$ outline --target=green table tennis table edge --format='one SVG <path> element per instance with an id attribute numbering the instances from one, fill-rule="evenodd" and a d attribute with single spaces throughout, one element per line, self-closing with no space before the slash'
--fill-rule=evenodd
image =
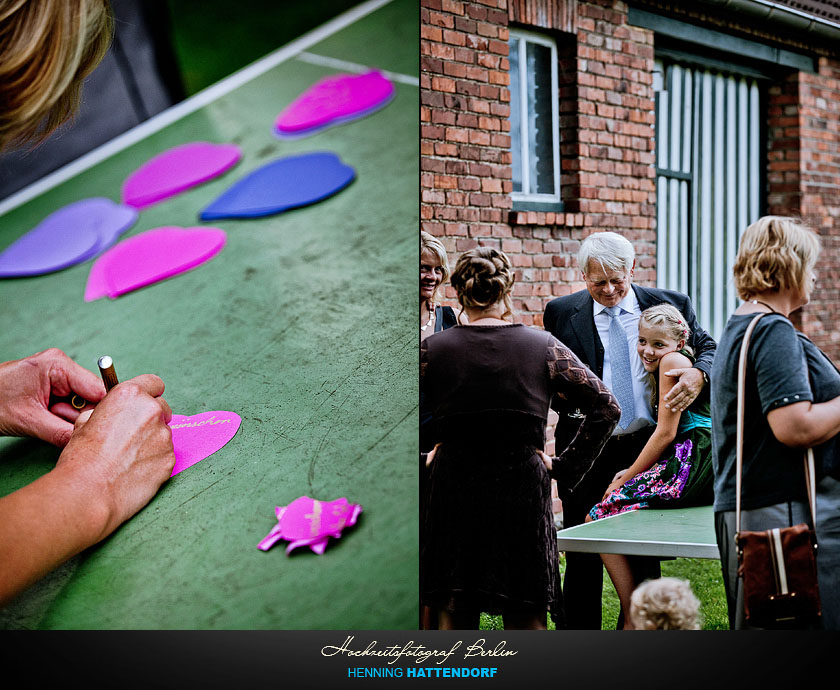
<path id="1" fill-rule="evenodd" d="M 594 553 L 611 553 L 625 555 L 719 559 L 719 551 L 714 534 L 712 505 L 696 507 L 659 510 L 638 510 L 563 529 L 557 531 L 557 545 L 559 551 Z M 637 533 L 632 539 L 620 533 L 631 523 L 639 522 L 644 513 L 656 513 L 667 518 L 670 523 L 689 521 L 698 525 L 708 523 L 708 530 L 703 538 L 682 539 L 669 537 L 663 530 L 656 530 L 647 525 L 640 525 Z M 613 529 L 620 520 L 621 529 Z"/>

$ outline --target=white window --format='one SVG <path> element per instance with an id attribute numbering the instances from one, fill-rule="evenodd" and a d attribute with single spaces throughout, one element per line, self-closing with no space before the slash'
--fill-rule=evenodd
<path id="1" fill-rule="evenodd" d="M 560 203 L 560 165 L 558 133 L 559 120 L 558 115 L 557 48 L 554 41 L 544 36 L 518 30 L 510 30 L 510 109 L 513 180 L 513 200 L 523 202 Z"/>

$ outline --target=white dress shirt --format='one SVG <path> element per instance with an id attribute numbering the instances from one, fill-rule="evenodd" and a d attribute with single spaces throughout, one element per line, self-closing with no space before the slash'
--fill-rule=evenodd
<path id="1" fill-rule="evenodd" d="M 633 389 L 636 417 L 620 434 L 632 433 L 652 424 L 656 423 L 650 402 L 650 391 L 648 375 L 636 350 L 638 338 L 638 324 L 641 312 L 637 297 L 631 286 L 626 295 L 617 306 L 622 310 L 618 318 L 626 334 L 633 380 Z M 609 314 L 605 312 L 606 307 L 594 301 L 594 316 L 595 326 L 604 348 L 603 382 L 612 390 L 612 374 L 609 356 L 610 346 L 609 326 L 611 320 Z M 617 426 L 613 434 L 620 433 Z"/>

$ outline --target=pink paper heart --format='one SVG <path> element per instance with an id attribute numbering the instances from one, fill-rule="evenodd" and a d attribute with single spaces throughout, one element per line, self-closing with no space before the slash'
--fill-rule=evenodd
<path id="1" fill-rule="evenodd" d="M 106 295 L 112 299 L 118 296 L 187 271 L 209 260 L 221 251 L 226 241 L 226 233 L 219 228 L 203 227 L 184 228 L 169 226 L 146 231 L 130 238 L 111 248 L 97 259 L 90 271 L 85 292 L 85 301 L 92 301 Z"/>
<path id="2" fill-rule="evenodd" d="M 204 142 L 193 142 L 169 149 L 151 159 L 130 175 L 122 185 L 122 199 L 125 204 L 140 209 L 144 208 L 219 176 L 234 166 L 241 158 L 241 150 L 235 145 Z"/>
<path id="3" fill-rule="evenodd" d="M 235 413 L 227 411 L 209 411 L 190 416 L 174 414 L 169 424 L 172 431 L 172 439 L 176 461 L 171 477 L 211 455 L 227 444 L 237 432 L 242 419 Z"/>
<path id="4" fill-rule="evenodd" d="M 282 135 L 300 135 L 334 124 L 342 123 L 362 117 L 386 105 L 396 92 L 393 84 L 378 71 L 373 70 L 359 75 L 339 74 L 322 79 L 305 91 L 278 116 L 275 122 L 275 133 Z"/>

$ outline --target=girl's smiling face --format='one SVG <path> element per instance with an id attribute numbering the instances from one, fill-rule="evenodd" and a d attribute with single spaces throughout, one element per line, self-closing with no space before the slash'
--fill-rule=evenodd
<path id="1" fill-rule="evenodd" d="M 661 358 L 668 353 L 676 351 L 685 346 L 685 339 L 678 341 L 669 336 L 663 328 L 649 325 L 642 318 L 638 325 L 639 334 L 637 344 L 637 352 L 642 361 L 644 369 L 648 372 L 654 372 L 658 369 Z"/>

